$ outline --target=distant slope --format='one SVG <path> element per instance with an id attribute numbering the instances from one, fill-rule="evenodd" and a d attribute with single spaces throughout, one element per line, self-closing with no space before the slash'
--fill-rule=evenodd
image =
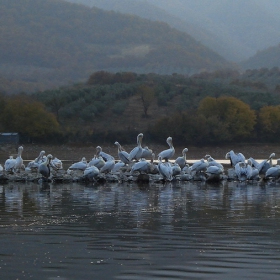
<path id="1" fill-rule="evenodd" d="M 241 44 L 232 39 L 219 28 L 213 29 L 206 28 L 199 24 L 190 17 L 188 16 L 183 17 L 174 15 L 169 12 L 169 8 L 163 5 L 160 7 L 151 4 L 145 0 L 117 0 L 119 1 L 111 0 L 66 0 L 75 3 L 79 3 L 93 7 L 93 6 L 110 11 L 111 10 L 129 14 L 137 15 L 143 18 L 154 20 L 162 21 L 167 23 L 171 26 L 190 35 L 200 42 L 218 53 L 222 56 L 231 61 L 238 61 L 244 59 L 245 56 L 240 54 L 240 50 L 243 48 L 243 44 Z M 197 12 L 193 13 L 197 15 Z M 202 21 L 205 21 L 204 17 Z"/>
<path id="2" fill-rule="evenodd" d="M 227 59 L 238 62 L 254 55 L 257 51 L 277 44 L 280 36 L 280 1 L 274 0 L 174 0 L 105 0 L 67 0 L 73 2 L 78 2 L 99 7 L 105 9 L 119 11 L 138 15 L 145 18 L 164 21 L 172 26 L 189 34 Z"/>
<path id="3" fill-rule="evenodd" d="M 204 69 L 209 70 L 233 66 L 219 55 L 201 44 L 185 33 L 176 30 L 161 22 L 154 22 L 137 17 L 102 10 L 95 8 L 90 9 L 84 6 L 70 3 L 60 0 L 1 0 L 0 21 L 0 37 L 5 39 L 0 40 L 0 76 L 7 78 L 5 69 L 10 66 L 17 74 L 17 80 L 21 77 L 20 69 L 26 69 L 22 72 L 25 82 L 29 80 L 33 82 L 48 80 L 48 84 L 75 81 L 87 78 L 90 73 L 101 69 L 106 70 L 165 73 L 193 73 Z"/>
<path id="4" fill-rule="evenodd" d="M 241 65 L 243 69 L 250 69 L 267 68 L 280 67 L 280 44 L 277 45 L 258 52 L 253 56 L 247 60 L 239 64 Z"/>

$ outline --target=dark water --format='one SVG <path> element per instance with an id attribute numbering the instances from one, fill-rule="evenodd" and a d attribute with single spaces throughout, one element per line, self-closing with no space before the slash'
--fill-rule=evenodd
<path id="1" fill-rule="evenodd" d="M 260 184 L 248 185 L 231 182 L 219 185 L 208 185 L 201 183 L 191 183 L 141 186 L 133 184 L 109 184 L 96 186 L 76 184 L 64 185 L 12 184 L 0 186 L 0 238 L 1 242 L 0 257 L 0 279 L 221 279 L 280 279 L 280 184 Z"/>

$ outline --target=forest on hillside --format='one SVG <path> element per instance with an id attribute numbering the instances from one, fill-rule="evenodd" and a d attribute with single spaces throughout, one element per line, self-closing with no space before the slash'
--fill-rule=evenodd
<path id="1" fill-rule="evenodd" d="M 211 73 L 189 77 L 177 74 L 169 75 L 145 74 L 139 74 L 131 72 L 121 72 L 115 73 L 103 71 L 98 71 L 90 75 L 86 83 L 81 83 L 57 89 L 37 92 L 30 95 L 22 94 L 11 96 L 1 94 L 0 127 L 2 131 L 19 131 L 24 141 L 54 142 L 65 143 L 81 143 L 110 142 L 118 140 L 124 143 L 133 141 L 136 133 L 143 132 L 150 141 L 155 141 L 170 136 L 175 137 L 177 143 L 199 145 L 248 141 L 263 142 L 276 141 L 280 135 L 280 84 L 271 89 L 260 83 L 238 79 L 235 71 Z"/>
<path id="2" fill-rule="evenodd" d="M 9 91 L 9 86 L 13 86 L 9 80 L 26 82 L 21 84 L 25 90 L 30 92 L 35 89 L 49 88 L 55 85 L 61 85 L 84 80 L 93 72 L 98 70 L 119 71 L 129 71 L 146 73 L 151 72 L 167 74 L 178 72 L 187 74 L 196 72 L 202 69 L 215 70 L 233 65 L 216 53 L 195 40 L 189 35 L 170 27 L 166 23 L 152 21 L 134 16 L 88 7 L 59 0 L 2 0 L 0 14 L 0 36 L 6 40 L 0 40 L 0 77 L 3 81 L 2 91 Z"/>

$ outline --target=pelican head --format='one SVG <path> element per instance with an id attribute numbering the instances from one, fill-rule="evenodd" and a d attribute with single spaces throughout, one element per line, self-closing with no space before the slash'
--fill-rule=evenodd
<path id="1" fill-rule="evenodd" d="M 182 152 L 183 155 L 187 153 L 188 152 L 188 148 L 184 148 Z"/>

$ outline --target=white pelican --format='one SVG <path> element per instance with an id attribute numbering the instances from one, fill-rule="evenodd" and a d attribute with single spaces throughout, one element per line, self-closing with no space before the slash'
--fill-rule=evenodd
<path id="1" fill-rule="evenodd" d="M 83 176 L 91 180 L 94 180 L 97 175 L 99 174 L 99 170 L 98 168 L 94 166 L 89 166 L 91 167 L 88 167 L 85 169 L 83 174 L 85 175 Z"/>
<path id="2" fill-rule="evenodd" d="M 53 155 L 49 154 L 46 161 L 41 163 L 39 166 L 38 170 L 41 175 L 46 179 L 48 179 L 50 176 L 50 162 L 52 158 L 52 156 Z"/>
<path id="3" fill-rule="evenodd" d="M 150 162 L 149 162 L 145 159 L 141 159 L 141 160 L 137 162 L 134 164 L 133 165 L 130 172 L 131 174 L 136 171 L 139 171 L 140 173 L 145 172 L 143 173 L 148 173 L 150 170 Z"/>
<path id="4" fill-rule="evenodd" d="M 186 153 L 188 152 L 188 148 L 184 148 L 182 151 L 182 155 L 181 157 L 177 157 L 177 160 L 176 158 L 175 163 L 177 163 L 180 167 L 182 170 L 186 164 Z"/>
<path id="5" fill-rule="evenodd" d="M 112 170 L 112 173 L 117 172 L 118 172 L 127 166 L 124 162 L 120 161 L 119 161 L 117 162 L 116 162 Z"/>
<path id="6" fill-rule="evenodd" d="M 166 150 L 164 150 L 158 154 L 158 158 L 159 157 L 163 160 L 167 161 L 174 156 L 175 152 L 175 150 L 173 146 L 172 139 L 172 137 L 168 137 L 166 141 L 170 148 Z"/>
<path id="7" fill-rule="evenodd" d="M 14 170 L 16 159 L 13 158 L 13 156 L 10 156 L 9 159 L 6 160 L 4 166 L 4 170 L 8 172 L 13 172 Z"/>
<path id="8" fill-rule="evenodd" d="M 146 146 L 146 147 L 143 148 L 141 158 L 150 159 L 152 158 L 152 155 L 153 151 Z"/>
<path id="9" fill-rule="evenodd" d="M 222 169 L 223 172 L 224 170 L 224 169 L 223 165 L 219 163 L 213 158 L 209 155 L 207 155 L 209 154 L 205 155 L 205 159 L 206 158 L 208 162 L 208 166 L 216 166 Z"/>
<path id="10" fill-rule="evenodd" d="M 15 165 L 14 167 L 15 171 L 20 172 L 20 170 L 23 164 L 23 160 L 21 156 L 22 154 L 23 148 L 21 145 L 18 149 L 18 154 L 15 160 Z"/>
<path id="11" fill-rule="evenodd" d="M 194 175 L 200 172 L 205 171 L 208 166 L 209 166 L 208 161 L 206 161 L 203 159 L 200 160 L 195 162 L 194 161 L 193 165 L 189 168 L 192 174 L 193 175 Z"/>
<path id="12" fill-rule="evenodd" d="M 104 166 L 100 169 L 100 173 L 110 173 L 114 167 L 115 163 L 114 157 L 113 159 L 111 159 L 105 162 Z"/>
<path id="13" fill-rule="evenodd" d="M 131 162 L 134 158 L 137 161 L 141 158 L 143 150 L 142 145 L 143 133 L 139 133 L 141 134 L 138 134 L 137 139 L 137 145 L 129 154 L 129 159 Z"/>
<path id="14" fill-rule="evenodd" d="M 68 169 L 71 170 L 82 170 L 84 171 L 87 167 L 87 162 L 85 157 L 84 156 L 80 162 L 73 163 Z"/>
<path id="15" fill-rule="evenodd" d="M 118 156 L 121 161 L 125 164 L 129 164 L 130 162 L 129 158 L 129 154 L 125 151 L 119 143 L 119 142 L 116 141 L 114 144 L 118 146 Z"/>
<path id="16" fill-rule="evenodd" d="M 32 169 L 37 170 L 40 164 L 44 161 L 45 161 L 44 154 L 45 156 L 45 151 L 43 150 L 38 154 L 40 155 L 36 158 L 35 159 L 35 160 L 29 162 L 26 168 L 26 170 L 31 171 Z"/>
<path id="17" fill-rule="evenodd" d="M 264 160 L 260 163 L 259 163 L 254 159 L 251 157 L 249 159 L 251 162 L 253 167 L 256 167 L 259 171 L 260 174 L 265 174 L 267 170 L 271 167 L 272 167 L 272 158 L 276 157 L 275 156 L 275 153 L 272 153 L 269 157 L 268 159 Z"/>
<path id="18" fill-rule="evenodd" d="M 213 181 L 220 181 L 221 179 L 221 175 L 222 175 L 224 170 L 223 169 L 223 168 L 213 165 L 214 166 L 208 166 L 205 172 L 207 179 L 206 179 L 208 182 Z"/>
<path id="19" fill-rule="evenodd" d="M 171 165 L 172 169 L 172 175 L 175 176 L 181 174 L 181 168 L 178 163 L 175 162 L 175 163 Z"/>
<path id="20" fill-rule="evenodd" d="M 276 179 L 280 177 L 280 165 L 276 164 L 278 165 L 276 165 L 273 167 L 271 167 L 266 171 L 265 176 L 264 178 L 267 179 L 272 178 Z"/>
<path id="21" fill-rule="evenodd" d="M 55 157 L 56 158 L 51 159 L 50 164 L 51 167 L 57 170 L 60 169 L 64 168 L 61 166 L 63 166 L 62 161 Z"/>
<path id="22" fill-rule="evenodd" d="M 245 156 L 241 153 L 234 153 L 234 152 L 232 149 L 231 151 L 227 153 L 225 157 L 226 159 L 230 159 L 231 166 L 235 166 L 238 162 L 245 162 Z"/>
<path id="23" fill-rule="evenodd" d="M 235 172 L 239 181 L 245 181 L 252 178 L 252 168 L 250 164 L 246 164 L 245 162 L 237 162 L 235 166 Z"/>
<path id="24" fill-rule="evenodd" d="M 254 167 L 250 158 L 247 160 L 247 164 L 249 164 L 252 168 L 252 174 L 250 179 L 253 180 L 258 180 L 260 178 L 259 173 L 259 172 L 258 168 Z"/>
<path id="25" fill-rule="evenodd" d="M 100 146 L 97 146 L 96 149 L 96 156 L 93 158 L 92 159 L 88 164 L 89 168 L 90 166 L 94 166 L 98 168 L 99 169 L 101 169 L 105 164 L 105 163 L 104 159 L 100 156 L 100 151 L 101 153 L 102 149 Z"/>
<path id="26" fill-rule="evenodd" d="M 96 156 L 99 157 L 97 156 L 101 156 L 106 163 L 106 161 L 115 160 L 114 157 L 102 151 L 102 148 L 99 146 L 96 147 L 97 152 Z"/>
<path id="27" fill-rule="evenodd" d="M 158 168 L 159 172 L 163 177 L 164 179 L 168 181 L 172 181 L 173 177 L 172 176 L 172 167 L 170 163 L 168 162 L 163 163 L 162 160 L 162 159 L 159 155 L 158 159 L 159 163 L 158 164 Z"/>

